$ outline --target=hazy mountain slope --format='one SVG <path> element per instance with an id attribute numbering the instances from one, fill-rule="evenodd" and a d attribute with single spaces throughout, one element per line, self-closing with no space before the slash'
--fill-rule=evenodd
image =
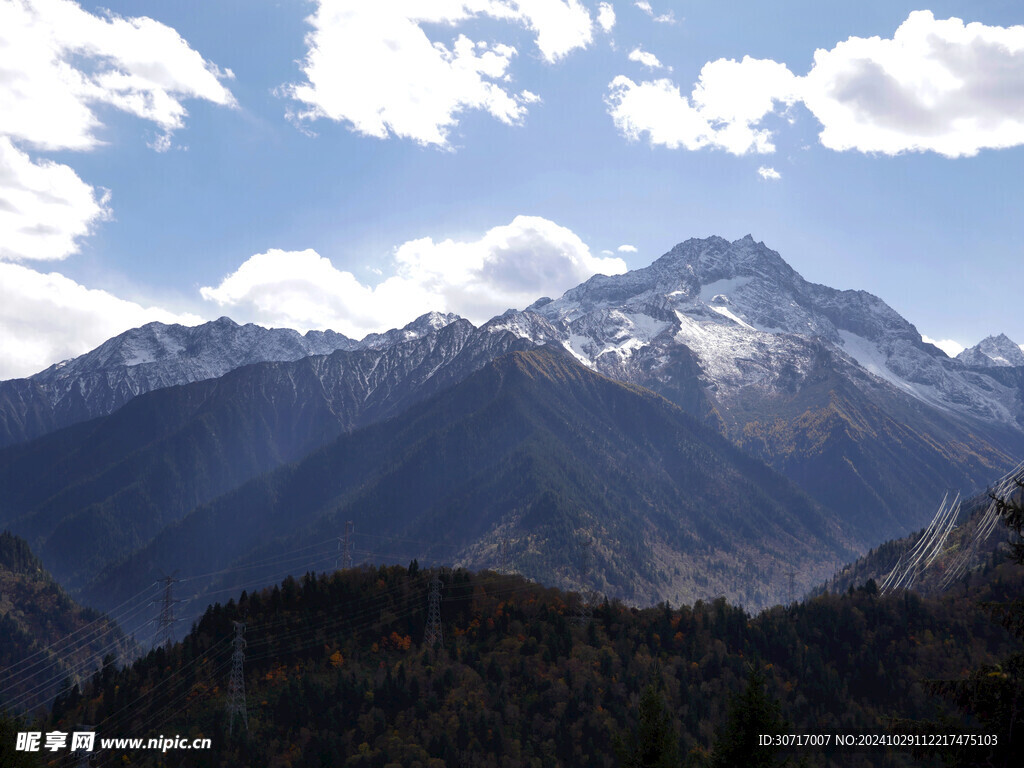
<path id="1" fill-rule="evenodd" d="M 1015 464 L 1024 451 L 1022 389 L 1013 382 L 964 365 L 922 341 L 916 329 L 881 300 L 862 291 L 841 291 L 804 281 L 778 254 L 749 237 L 730 243 L 718 237 L 683 242 L 648 267 L 616 276 L 597 275 L 554 301 L 540 299 L 524 315 L 541 314 L 558 332 L 563 345 L 585 364 L 609 376 L 647 386 L 722 429 L 732 440 L 756 453 L 857 525 L 869 518 L 880 525 L 877 541 L 926 521 L 936 480 L 974 490 Z"/>
<path id="2" fill-rule="evenodd" d="M 84 608 L 72 601 L 44 569 L 25 541 L 5 531 L 0 534 L 0 708 L 22 712 L 46 705 L 60 692 L 65 680 L 85 681 L 106 654 L 117 656 L 130 645 L 115 624 L 93 610 Z"/>
<path id="3" fill-rule="evenodd" d="M 113 412 L 134 397 L 153 390 L 218 377 L 239 367 L 256 362 L 296 360 L 311 354 L 326 354 L 339 349 L 354 349 L 359 343 L 336 333 L 311 331 L 303 336 L 291 329 L 267 329 L 251 324 L 239 326 L 226 316 L 218 320 L 193 327 L 150 323 L 112 338 L 90 352 L 68 361 L 58 363 L 31 377 L 0 382 L 0 447 L 25 441 L 62 427 Z"/>
<path id="4" fill-rule="evenodd" d="M 223 377 L 155 391 L 134 399 L 109 416 L 69 427 L 31 442 L 0 450 L 0 517 L 28 539 L 63 582 L 76 589 L 107 563 L 125 556 L 185 512 L 284 462 L 295 460 L 344 432 L 393 414 L 460 379 L 502 352 L 533 345 L 503 330 L 477 329 L 462 319 L 401 343 L 304 358 L 291 363 L 264 363 L 236 369 Z"/>
<path id="5" fill-rule="evenodd" d="M 505 355 L 450 389 L 394 418 L 342 437 L 300 462 L 258 479 L 190 513 L 120 567 L 112 568 L 87 593 L 92 601 L 116 600 L 118 592 L 149 578 L 152 570 L 173 562 L 186 575 L 221 569 L 247 556 L 257 559 L 320 541 L 332 542 L 349 519 L 363 536 L 397 536 L 409 541 L 425 561 L 458 557 L 470 565 L 496 564 L 499 537 L 509 540 L 510 559 L 521 573 L 548 583 L 592 587 L 645 605 L 661 599 L 690 600 L 724 593 L 748 604 L 763 605 L 777 598 L 789 566 L 825 576 L 834 557 L 845 556 L 857 542 L 836 520 L 783 478 L 653 392 L 612 381 L 587 369 L 559 350 L 548 348 Z M 582 551 L 592 539 L 591 562 L 585 574 Z"/>

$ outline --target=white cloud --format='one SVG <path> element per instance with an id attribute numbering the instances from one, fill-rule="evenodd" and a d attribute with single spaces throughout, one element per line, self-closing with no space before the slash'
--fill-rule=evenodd
<path id="1" fill-rule="evenodd" d="M 171 147 L 170 134 L 182 126 L 187 113 L 181 100 L 195 97 L 230 106 L 235 100 L 220 80 L 231 76 L 207 62 L 171 28 L 147 18 L 126 19 L 111 14 L 104 18 L 92 15 L 68 0 L 17 0 L 0 3 L 0 259 L 60 260 L 78 251 L 81 239 L 108 215 L 108 192 L 90 187 L 70 166 L 28 156 L 23 147 L 39 150 L 89 150 L 102 143 L 97 134 L 102 126 L 93 109 L 99 105 L 114 107 L 154 123 L 161 133 L 150 144 L 160 152 Z"/>
<path id="2" fill-rule="evenodd" d="M 349 124 L 356 132 L 382 139 L 392 135 L 447 148 L 449 131 L 458 123 L 460 112 L 480 109 L 506 124 L 518 124 L 526 114 L 526 105 L 539 98 L 525 90 L 517 94 L 507 87 L 514 46 L 473 41 L 461 33 L 447 44 L 429 39 L 421 24 L 452 26 L 481 14 L 523 25 L 536 33 L 536 43 L 544 58 L 551 63 L 591 43 L 593 22 L 579 0 L 400 0 L 384 3 L 359 0 L 320 0 L 316 12 L 307 20 L 313 28 L 306 41 L 308 48 L 303 70 L 308 82 L 286 87 L 284 92 L 306 106 L 294 116 L 301 121 L 325 118 Z"/>
<path id="3" fill-rule="evenodd" d="M 895 154 L 905 151 L 933 151 L 949 157 L 971 156 L 984 148 L 1001 148 L 1024 144 L 1024 26 L 996 27 L 975 23 L 965 25 L 961 19 L 936 20 L 930 10 L 912 12 L 890 39 L 852 37 L 829 50 L 816 50 L 813 67 L 802 84 L 804 102 L 822 124 L 821 144 L 832 149 Z"/>
<path id="4" fill-rule="evenodd" d="M 529 28 L 537 33 L 536 44 L 547 61 L 552 62 L 562 58 L 576 48 L 586 48 L 592 41 L 592 22 L 588 12 L 578 0 L 513 0 L 520 19 Z"/>
<path id="5" fill-rule="evenodd" d="M 965 346 L 951 339 L 939 340 L 934 340 L 927 336 L 922 334 L 922 340 L 926 343 L 932 344 L 940 349 L 950 357 L 955 357 L 965 349 Z"/>
<path id="6" fill-rule="evenodd" d="M 628 59 L 641 64 L 651 69 L 659 69 L 665 67 L 654 54 L 643 50 L 640 46 L 629 52 Z"/>
<path id="7" fill-rule="evenodd" d="M 956 19 L 937 20 L 929 10 L 911 13 L 890 39 L 852 37 L 829 50 L 817 49 L 810 73 L 798 78 L 782 63 L 745 57 L 741 62 L 723 59 L 705 64 L 690 98 L 683 95 L 677 85 L 666 79 L 637 83 L 621 75 L 611 82 L 607 99 L 614 122 L 624 135 L 634 141 L 646 133 L 651 144 L 690 150 L 717 146 L 735 154 L 774 152 L 771 132 L 760 126 L 766 116 L 801 100 L 821 124 L 820 142 L 829 149 L 896 154 L 909 151 L 932 151 L 948 157 L 974 156 L 982 149 L 1024 145 L 1024 26 L 996 27 Z"/>
<path id="8" fill-rule="evenodd" d="M 627 253 L 637 253 L 638 249 L 634 246 L 629 244 L 624 244 L 617 247 L 618 252 Z"/>
<path id="9" fill-rule="evenodd" d="M 616 16 L 613 6 L 608 2 L 601 2 L 598 7 L 597 22 L 605 33 L 609 33 L 614 28 L 616 21 Z"/>
<path id="10" fill-rule="evenodd" d="M 262 324 L 292 327 L 302 330 L 330 328 L 356 337 L 402 325 L 425 311 L 452 311 L 480 323 L 510 307 L 524 307 L 543 295 L 558 295 L 596 273 L 616 274 L 627 270 L 621 258 L 596 258 L 574 232 L 540 217 L 518 216 L 508 225 L 494 227 L 478 240 L 469 242 L 423 238 L 406 242 L 394 249 L 395 274 L 373 287 L 361 283 L 350 272 L 339 270 L 313 250 L 297 251 L 273 250 L 253 256 L 215 287 L 202 287 L 200 295 L 237 315 Z"/>
<path id="11" fill-rule="evenodd" d="M 653 16 L 653 10 L 651 4 L 646 0 L 637 0 L 634 4 L 635 6 L 648 15 Z"/>
<path id="12" fill-rule="evenodd" d="M 0 262 L 0 379 L 28 376 L 55 362 L 84 353 L 114 335 L 152 321 L 193 325 L 203 321 L 195 315 L 182 315 L 124 300 L 102 290 L 89 289 L 58 273 L 43 274 L 22 265 Z"/>
<path id="13" fill-rule="evenodd" d="M 62 259 L 77 251 L 79 240 L 89 234 L 94 224 L 108 215 L 106 193 L 99 193 L 81 180 L 70 167 L 50 161 L 33 162 L 28 155 L 13 146 L 8 138 L 0 136 L 0 259 L 14 260 L 29 259 L 51 260 Z"/>
<path id="14" fill-rule="evenodd" d="M 610 82 L 607 103 L 616 126 L 629 139 L 638 140 L 646 133 L 651 144 L 675 148 L 697 149 L 716 146 L 739 156 L 750 152 L 766 153 L 774 151 L 770 131 L 756 127 L 763 118 L 774 110 L 776 102 L 791 103 L 795 100 L 796 79 L 786 67 L 773 61 L 745 58 L 740 62 L 723 59 L 705 64 L 689 99 L 680 93 L 680 88 L 667 79 L 637 83 L 622 75 Z"/>
<path id="15" fill-rule="evenodd" d="M 668 11 L 670 12 L 654 17 L 653 20 L 657 23 L 674 24 L 676 23 L 676 19 L 673 11 Z"/>
<path id="16" fill-rule="evenodd" d="M 231 106 L 235 99 L 220 81 L 231 76 L 203 59 L 174 29 L 147 18 L 96 17 L 68 0 L 17 0 L 0 3 L 0 134 L 41 149 L 89 149 L 101 142 L 95 132 L 102 126 L 92 107 L 104 103 L 155 123 L 165 135 L 182 127 L 187 112 L 181 100 L 192 97 Z"/>
<path id="17" fill-rule="evenodd" d="M 767 180 L 777 180 L 781 179 L 781 174 L 773 168 L 764 166 L 758 167 L 758 173 L 761 178 Z"/>

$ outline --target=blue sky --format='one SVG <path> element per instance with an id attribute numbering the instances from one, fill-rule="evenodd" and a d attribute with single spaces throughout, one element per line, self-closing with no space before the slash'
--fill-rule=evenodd
<path id="1" fill-rule="evenodd" d="M 1024 13 L 1018 3 L 655 2 L 571 0 L 323 0 L 319 2 L 71 2 L 67 0 L 5 0 L 0 10 L 0 377 L 26 375 L 149 320 L 195 322 L 220 316 L 303 329 L 330 327 L 353 336 L 402 324 L 430 308 L 457 312 L 475 321 L 566 289 L 592 274 L 645 266 L 681 240 L 715 234 L 734 239 L 750 233 L 776 250 L 808 280 L 877 293 L 929 337 L 968 345 L 999 331 L 1024 343 L 1024 317 L 1013 309 L 1023 261 Z"/>

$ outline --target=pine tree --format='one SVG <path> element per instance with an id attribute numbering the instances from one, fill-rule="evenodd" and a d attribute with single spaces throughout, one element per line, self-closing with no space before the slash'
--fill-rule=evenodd
<path id="1" fill-rule="evenodd" d="M 656 689 L 654 685 L 648 685 L 642 694 L 639 705 L 639 721 L 637 730 L 629 744 L 624 743 L 620 738 L 616 740 L 616 750 L 621 768 L 677 768 L 680 764 L 678 742 L 670 713 L 666 705 L 663 694 Z"/>
<path id="2" fill-rule="evenodd" d="M 944 755 L 949 765 L 964 766 L 979 765 L 1008 768 L 1021 765 L 1021 752 L 1024 748 L 1024 653 L 1017 652 L 1004 659 L 999 664 L 974 670 L 967 680 L 933 681 L 930 686 L 933 691 L 952 701 L 965 711 L 975 716 L 981 726 L 980 731 L 983 736 L 998 738 L 998 744 L 989 748 L 953 749 Z M 1011 531 L 1010 561 L 1024 566 L 1024 472 L 1013 480 L 1018 488 L 1004 497 L 991 496 L 1002 521 Z M 1024 640 L 1024 599 L 1019 597 L 1009 602 L 984 604 L 995 619 L 1017 638 Z"/>
<path id="3" fill-rule="evenodd" d="M 730 704 L 727 722 L 717 735 L 714 746 L 711 763 L 712 768 L 733 768 L 738 765 L 747 768 L 771 768 L 787 764 L 777 758 L 777 748 L 759 746 L 758 737 L 762 734 L 780 734 L 786 732 L 786 726 L 781 716 L 779 703 L 770 698 L 764 688 L 764 674 L 757 668 L 752 666 L 744 691 L 733 698 Z"/>

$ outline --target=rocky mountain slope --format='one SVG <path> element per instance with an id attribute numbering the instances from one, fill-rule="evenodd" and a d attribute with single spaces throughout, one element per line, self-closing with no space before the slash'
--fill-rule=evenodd
<path id="1" fill-rule="evenodd" d="M 50 703 L 68 685 L 82 685 L 107 655 L 122 661 L 122 652 L 134 648 L 113 621 L 74 602 L 43 568 L 25 541 L 5 531 L 0 534 L 0 709 L 18 713 L 31 712 Z M 3 750 L 11 749 L 11 744 L 5 744 Z"/>
<path id="2" fill-rule="evenodd" d="M 721 594 L 755 608 L 777 601 L 786 587 L 785 570 L 797 567 L 801 581 L 823 578 L 836 558 L 846 557 L 865 540 L 848 532 L 834 514 L 816 504 L 784 478 L 656 394 L 597 375 L 555 346 L 502 356 L 457 385 L 391 419 L 346 435 L 300 462 L 253 481 L 197 509 L 168 528 L 121 566 L 110 569 L 85 594 L 102 606 L 171 563 L 186 575 L 237 569 L 248 580 L 262 572 L 244 565 L 273 560 L 275 555 L 332 541 L 350 520 L 363 537 L 398 537 L 425 563 L 460 561 L 471 567 L 498 565 L 498 549 L 505 540 L 510 567 L 543 583 L 592 589 L 644 605 L 661 599 L 688 602 Z"/>
<path id="3" fill-rule="evenodd" d="M 112 414 L 68 427 L 37 439 L 0 450 L 0 519 L 29 540 L 63 583 L 77 590 L 104 566 L 145 544 L 152 536 L 190 510 L 264 472 L 296 460 L 347 431 L 392 416 L 475 371 L 498 355 L 534 344 L 499 328 L 474 328 L 467 320 L 434 324 L 428 316 L 415 328 L 402 329 L 388 344 L 372 339 L 366 348 L 305 357 L 294 362 L 264 363 L 241 367 L 221 377 L 154 391 L 135 398 Z"/>
<path id="4" fill-rule="evenodd" d="M 1011 468 L 1024 453 L 1024 367 L 984 363 L 1016 360 L 1004 341 L 979 344 L 979 364 L 950 359 L 879 298 L 860 291 L 841 291 L 804 281 L 777 253 L 748 237 L 732 242 L 716 237 L 684 241 L 646 268 L 615 276 L 596 276 L 557 299 L 540 299 L 524 311 L 511 310 L 478 328 L 452 315 L 428 314 L 406 327 L 354 341 L 333 333 L 300 335 L 236 325 L 225 319 L 196 329 L 151 325 L 116 338 L 89 354 L 28 379 L 0 384 L 0 420 L 9 435 L 52 429 L 59 411 L 69 420 L 111 410 L 105 420 L 85 422 L 0 452 L 0 518 L 15 525 L 60 575 L 82 586 L 99 569 L 144 545 L 154 534 L 192 509 L 285 462 L 293 461 L 346 432 L 389 418 L 456 383 L 504 353 L 556 343 L 594 372 L 655 391 L 777 469 L 838 516 L 850 537 L 870 530 L 866 545 L 904 534 L 927 522 L 947 485 L 969 493 Z M 294 356 L 300 359 L 245 365 L 246 360 Z M 203 380 L 179 388 L 169 385 L 191 377 Z M 330 355 L 306 353 L 336 346 Z"/>
<path id="5" fill-rule="evenodd" d="M 562 344 L 583 363 L 611 377 L 647 386 L 706 420 L 807 488 L 818 500 L 852 516 L 872 517 L 883 535 L 895 535 L 926 520 L 929 512 L 912 505 L 914 499 L 948 483 L 974 489 L 1006 470 L 1024 449 L 1024 402 L 1020 387 L 964 365 L 922 341 L 919 331 L 878 298 L 861 291 L 841 291 L 804 281 L 778 254 L 748 236 L 732 243 L 717 237 L 683 242 L 646 268 L 615 276 L 596 276 L 556 300 L 540 299 L 517 319 L 525 336 L 535 314 L 557 330 Z"/>
<path id="6" fill-rule="evenodd" d="M 151 323 L 116 336 L 85 355 L 56 364 L 28 378 L 0 382 L 0 447 L 22 442 L 69 425 L 114 412 L 132 398 L 154 390 L 219 377 L 243 366 L 261 362 L 290 362 L 314 355 L 326 355 L 338 350 L 380 349 L 426 336 L 458 319 L 454 314 L 428 313 L 404 327 L 356 341 L 333 331 L 310 331 L 303 335 L 291 329 L 267 329 L 253 324 L 239 325 L 226 317 L 194 327 Z"/>
<path id="7" fill-rule="evenodd" d="M 1015 343 L 1004 334 L 996 336 L 989 336 L 973 347 L 963 350 L 956 358 L 968 366 L 987 367 L 1019 367 L 1024 366 L 1024 347 Z"/>

